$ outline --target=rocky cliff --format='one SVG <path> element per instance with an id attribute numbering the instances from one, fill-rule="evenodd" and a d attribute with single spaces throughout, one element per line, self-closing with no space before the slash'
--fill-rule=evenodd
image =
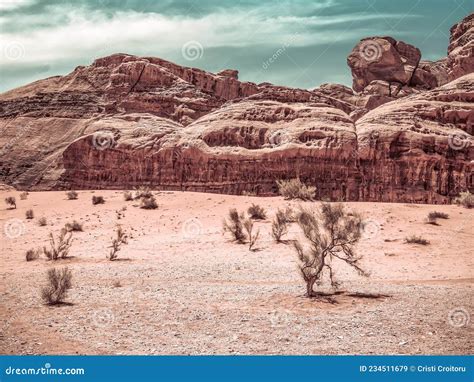
<path id="1" fill-rule="evenodd" d="M 118 54 L 96 60 L 92 65 L 78 68 L 68 75 L 45 79 L 0 95 L 0 181 L 22 189 L 114 188 L 125 189 L 146 184 L 154 188 L 229 193 L 276 194 L 276 180 L 298 177 L 305 182 L 317 186 L 318 197 L 336 200 L 397 201 L 433 203 L 446 203 L 461 191 L 474 190 L 472 137 L 474 120 L 473 14 L 452 27 L 447 58 L 435 62 L 421 61 L 421 53 L 416 47 L 389 37 L 371 37 L 358 43 L 347 59 L 354 78 L 353 89 L 340 85 L 326 84 L 312 91 L 238 81 L 238 71 L 228 69 L 215 74 L 192 68 L 187 68 L 156 58 Z"/>

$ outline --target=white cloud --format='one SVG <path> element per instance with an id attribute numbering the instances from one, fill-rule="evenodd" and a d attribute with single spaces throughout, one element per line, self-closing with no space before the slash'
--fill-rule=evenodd
<path id="1" fill-rule="evenodd" d="M 32 4 L 36 1 L 32 0 L 0 0 L 0 11 L 6 11 L 11 10 Z"/>

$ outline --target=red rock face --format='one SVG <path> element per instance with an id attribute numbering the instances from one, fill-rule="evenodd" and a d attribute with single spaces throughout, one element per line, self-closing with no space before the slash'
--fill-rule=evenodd
<path id="1" fill-rule="evenodd" d="M 460 22 L 452 27 L 450 31 L 451 32 L 450 43 L 448 49 L 448 60 L 447 64 L 448 68 L 449 79 L 453 80 L 466 74 L 474 72 L 474 14 L 471 14 L 466 17 Z"/>
<path id="2" fill-rule="evenodd" d="M 245 192 L 267 195 L 277 193 L 276 180 L 298 178 L 317 187 L 318 197 L 334 200 L 395 201 L 403 202 L 447 203 L 460 192 L 473 189 L 474 74 L 466 74 L 451 82 L 449 76 L 466 69 L 466 59 L 431 62 L 420 61 L 420 52 L 415 47 L 387 37 L 364 39 L 355 47 L 348 60 L 354 75 L 354 91 L 342 85 L 326 84 L 311 91 L 270 85 L 239 82 L 237 71 L 227 69 L 215 74 L 192 68 L 187 68 L 156 58 L 119 54 L 98 59 L 90 66 L 77 68 L 68 76 L 48 78 L 0 95 L 0 182 L 22 189 L 124 189 L 145 185 L 157 188 L 239 194 Z M 466 45 L 464 39 L 472 18 L 467 18 L 452 30 L 451 52 L 455 58 Z M 375 59 L 365 49 L 380 46 Z"/>

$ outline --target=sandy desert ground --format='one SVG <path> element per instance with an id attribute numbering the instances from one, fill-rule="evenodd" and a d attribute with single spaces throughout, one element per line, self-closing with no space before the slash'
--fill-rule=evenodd
<path id="1" fill-rule="evenodd" d="M 78 200 L 67 200 L 64 192 L 31 192 L 26 200 L 20 200 L 18 191 L 2 191 L 0 213 L 1 238 L 0 283 L 0 353 L 5 354 L 454 354 L 473 353 L 474 337 L 472 320 L 474 273 L 472 251 L 474 240 L 472 225 L 474 210 L 451 206 L 368 203 L 346 203 L 347 208 L 362 213 L 369 224 L 357 250 L 364 255 L 363 266 L 371 272 L 369 279 L 358 276 L 342 267 L 337 276 L 345 282 L 344 289 L 353 292 L 383 293 L 391 297 L 372 299 L 338 296 L 335 304 L 304 297 L 305 288 L 297 269 L 297 259 L 291 245 L 273 243 L 270 235 L 271 220 L 277 208 L 300 203 L 278 197 L 268 198 L 175 192 L 155 192 L 159 205 L 157 210 L 141 210 L 135 201 L 126 202 L 119 191 L 80 191 Z M 222 220 L 231 206 L 245 211 L 254 201 L 267 209 L 269 219 L 255 223 L 261 232 L 256 251 L 249 251 L 248 246 L 233 243 L 222 232 Z M 70 259 L 49 261 L 44 258 L 30 262 L 25 261 L 26 250 L 47 244 L 49 231 L 57 234 L 64 225 L 74 219 L 84 223 L 84 232 L 75 232 Z M 68 265 L 73 273 L 73 285 L 65 305 L 49 306 L 42 303 L 40 293 L 48 267 Z M 106 256 L 118 222 L 131 237 L 119 253 L 119 261 L 110 262 Z M 438 226 L 425 223 L 426 214 L 435 210 L 449 213 L 449 220 L 439 220 Z M 417 233 L 431 242 L 426 246 L 404 243 L 404 237 Z M 6 209 L 3 199 L 10 195 L 17 197 L 17 209 Z M 104 195 L 106 204 L 92 206 L 91 195 Z M 25 220 L 25 210 L 34 209 L 35 219 Z M 300 234 L 295 224 L 287 237 L 291 239 Z M 37 220 L 44 215 L 48 225 L 40 227 Z M 123 216 L 117 221 L 117 212 L 125 206 Z"/>

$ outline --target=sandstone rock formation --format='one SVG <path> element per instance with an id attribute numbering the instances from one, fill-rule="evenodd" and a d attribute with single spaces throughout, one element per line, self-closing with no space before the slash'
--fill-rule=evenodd
<path id="1" fill-rule="evenodd" d="M 448 57 L 447 62 L 449 77 L 450 81 L 474 71 L 474 12 L 463 19 L 463 20 L 451 28 L 450 43 L 448 49 Z"/>
<path id="2" fill-rule="evenodd" d="M 187 68 L 156 58 L 118 54 L 96 60 L 92 65 L 78 68 L 68 75 L 48 78 L 0 95 L 0 181 L 22 189 L 98 189 L 102 188 L 125 189 L 145 185 L 155 188 L 241 194 L 247 192 L 263 195 L 276 193 L 276 180 L 298 177 L 308 184 L 317 185 L 317 197 L 339 200 L 391 201 L 445 203 L 462 191 L 473 188 L 474 73 L 468 74 L 472 55 L 465 55 L 472 31 L 472 16 L 452 28 L 449 58 L 433 62 L 421 61 L 420 51 L 411 45 L 386 37 L 363 39 L 347 58 L 354 76 L 354 90 L 342 85 L 325 84 L 314 90 L 295 89 L 263 83 L 258 85 L 239 81 L 237 71 L 229 69 L 213 74 L 197 69 Z"/>

